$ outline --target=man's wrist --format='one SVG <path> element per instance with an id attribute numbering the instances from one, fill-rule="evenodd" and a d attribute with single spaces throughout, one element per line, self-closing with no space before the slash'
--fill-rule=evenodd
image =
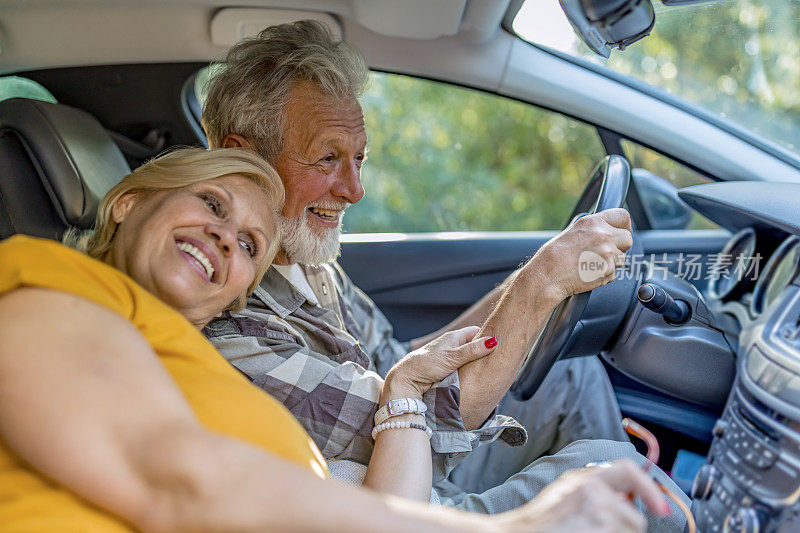
<path id="1" fill-rule="evenodd" d="M 519 272 L 514 281 L 517 284 L 524 283 L 527 288 L 523 291 L 519 291 L 525 294 L 537 294 L 540 304 L 547 305 L 554 307 L 557 305 L 567 296 L 561 286 L 547 274 L 552 271 L 545 257 L 535 256 L 532 260 L 527 263 Z"/>

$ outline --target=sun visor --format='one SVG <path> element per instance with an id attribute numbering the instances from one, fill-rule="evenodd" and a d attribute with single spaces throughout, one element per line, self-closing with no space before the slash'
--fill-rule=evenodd
<path id="1" fill-rule="evenodd" d="M 269 26 L 295 22 L 301 20 L 313 20 L 318 21 L 326 25 L 337 39 L 342 40 L 342 27 L 334 17 L 326 13 L 296 10 L 290 10 L 259 8 L 226 8 L 218 11 L 213 17 L 210 24 L 211 41 L 215 46 L 224 47 L 230 47 L 244 38 L 256 36 L 260 31 Z"/>

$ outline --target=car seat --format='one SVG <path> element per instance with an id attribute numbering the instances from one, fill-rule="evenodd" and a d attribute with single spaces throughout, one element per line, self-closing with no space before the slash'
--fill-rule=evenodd
<path id="1" fill-rule="evenodd" d="M 64 105 L 23 98 L 13 98 L 0 102 L 0 239 L 19 233 L 58 240 L 69 226 L 87 230 L 92 227 L 100 200 L 130 169 L 120 150 L 96 119 L 84 111 Z"/>

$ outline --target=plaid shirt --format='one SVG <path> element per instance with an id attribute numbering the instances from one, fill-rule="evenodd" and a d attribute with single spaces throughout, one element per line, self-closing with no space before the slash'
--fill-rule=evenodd
<path id="1" fill-rule="evenodd" d="M 283 403 L 299 421 L 318 446 L 326 459 L 349 460 L 364 464 L 369 462 L 373 446 L 371 432 L 385 375 L 392 365 L 408 352 L 408 346 L 393 338 L 391 325 L 373 302 L 352 283 L 337 263 L 317 267 L 301 266 L 320 304 L 313 304 L 279 272 L 271 267 L 243 310 L 234 314 L 226 314 L 210 323 L 204 331 L 223 356 L 261 388 Z M 512 418 L 501 415 L 491 415 L 481 428 L 469 432 L 464 426 L 460 412 L 460 390 L 457 371 L 425 392 L 423 399 L 427 406 L 427 423 L 433 431 L 432 440 L 434 483 L 445 478 L 457 462 L 481 443 L 499 439 L 513 446 L 524 444 L 527 439 L 526 430 Z"/>

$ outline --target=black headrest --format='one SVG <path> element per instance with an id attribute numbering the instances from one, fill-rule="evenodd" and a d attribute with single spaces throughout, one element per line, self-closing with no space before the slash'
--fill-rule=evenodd
<path id="1" fill-rule="evenodd" d="M 100 200 L 130 169 L 120 150 L 99 123 L 88 113 L 68 106 L 21 98 L 15 98 L 0 102 L 0 210 L 0 238 L 19 232 L 57 239 L 67 226 L 87 228 L 92 226 Z"/>

